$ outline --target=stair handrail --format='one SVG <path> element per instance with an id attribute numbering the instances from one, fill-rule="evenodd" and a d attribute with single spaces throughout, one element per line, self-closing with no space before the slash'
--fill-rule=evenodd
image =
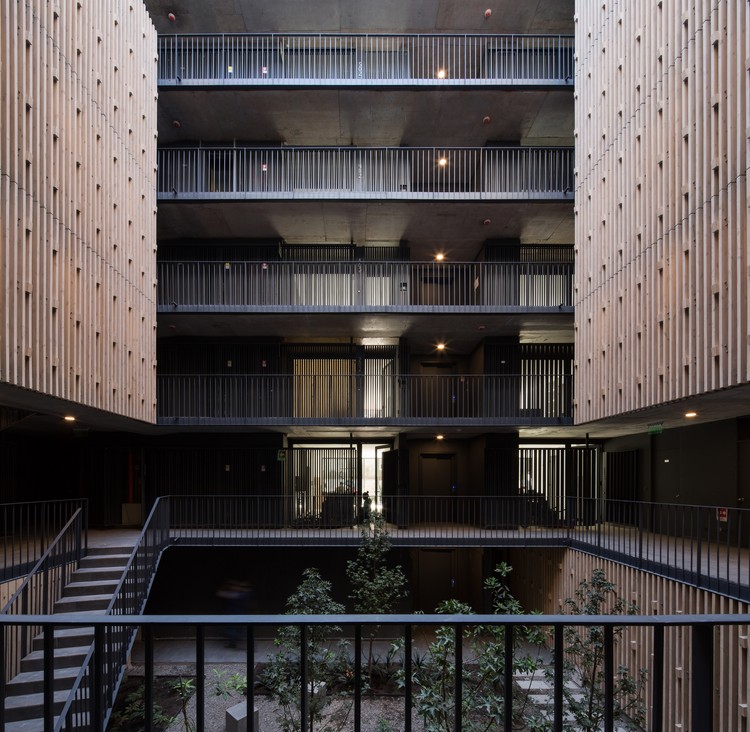
<path id="1" fill-rule="evenodd" d="M 38 615 L 51 613 L 55 602 L 62 596 L 62 592 L 74 570 L 79 566 L 82 553 L 82 542 L 84 511 L 80 506 L 68 520 L 2 609 L 0 614 L 7 615 L 29 614 Z M 19 672 L 21 659 L 29 652 L 32 640 L 37 631 L 37 626 L 20 627 L 8 627 L 3 639 L 5 660 L 5 681 L 9 680 Z"/>
<path id="2" fill-rule="evenodd" d="M 125 669 L 128 655 L 135 640 L 137 627 L 112 625 L 107 627 L 99 652 L 95 654 L 95 642 L 88 650 L 54 727 L 54 732 L 60 732 L 68 726 L 68 716 L 72 714 L 90 720 L 90 729 L 105 730 Z M 163 550 L 171 543 L 170 530 L 170 502 L 168 496 L 156 499 L 105 612 L 106 615 L 127 615 L 140 614 L 144 608 Z M 104 702 L 99 709 L 97 702 Z M 135 607 L 129 611 L 128 605 Z M 98 668 L 93 667 L 96 661 Z"/>

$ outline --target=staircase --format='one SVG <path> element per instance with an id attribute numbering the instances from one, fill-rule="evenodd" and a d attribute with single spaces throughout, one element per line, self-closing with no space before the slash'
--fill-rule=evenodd
<path id="1" fill-rule="evenodd" d="M 106 611 L 133 549 L 132 544 L 127 546 L 90 547 L 88 555 L 81 560 L 79 569 L 74 572 L 70 583 L 64 588 L 62 598 L 55 603 L 54 613 L 61 616 L 61 622 L 65 613 L 102 613 Z M 5 704 L 6 732 L 43 732 L 43 660 L 42 637 L 38 636 L 32 642 L 33 650 L 21 660 L 21 672 L 7 684 Z M 59 715 L 93 641 L 93 627 L 65 628 L 54 630 L 54 715 Z"/>

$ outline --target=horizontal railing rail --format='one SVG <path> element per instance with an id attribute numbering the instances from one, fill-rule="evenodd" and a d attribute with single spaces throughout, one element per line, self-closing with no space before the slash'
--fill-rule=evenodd
<path id="1" fill-rule="evenodd" d="M 458 84 L 572 86 L 574 75 L 574 37 L 565 35 L 381 34 L 284 33 L 280 34 L 187 34 L 158 36 L 158 80 L 160 85 L 282 85 L 286 84 L 345 85 L 431 85 L 440 87 Z"/>
<path id="2" fill-rule="evenodd" d="M 87 514 L 88 506 L 86 499 L 63 499 L 61 500 L 9 503 L 0 504 L 0 518 L 2 534 L 2 566 L 0 566 L 0 581 L 6 581 L 24 576 L 33 568 L 55 537 L 79 508 L 83 513 L 80 538 L 84 554 L 87 548 L 88 526 Z"/>
<path id="3" fill-rule="evenodd" d="M 512 681 L 516 634 L 523 628 L 538 628 L 546 637 L 551 652 L 542 672 L 551 681 L 549 729 L 562 732 L 569 710 L 563 687 L 569 677 L 565 670 L 566 629 L 600 627 L 601 633 L 601 727 L 605 732 L 615 732 L 616 682 L 623 671 L 619 662 L 624 651 L 629 664 L 631 637 L 646 645 L 648 666 L 643 669 L 648 701 L 647 725 L 650 730 L 664 730 L 664 713 L 669 703 L 689 710 L 690 730 L 713 730 L 714 695 L 705 691 L 714 687 L 722 661 L 716 650 L 746 631 L 750 615 L 492 615 L 197 615 L 191 616 L 129 615 L 116 618 L 104 615 L 69 615 L 63 622 L 56 616 L 0 616 L 0 627 L 34 624 L 41 626 L 46 647 L 51 647 L 56 627 L 94 626 L 93 668 L 106 669 L 106 637 L 122 626 L 130 636 L 140 631 L 144 640 L 144 732 L 154 730 L 154 629 L 173 626 L 194 637 L 195 716 L 193 729 L 202 732 L 207 728 L 206 710 L 207 642 L 217 628 L 239 627 L 246 640 L 247 708 L 255 709 L 257 664 L 269 661 L 255 640 L 276 632 L 279 627 L 297 628 L 296 681 L 299 693 L 297 729 L 310 730 L 308 687 L 315 683 L 309 672 L 309 636 L 313 628 L 339 626 L 350 649 L 345 659 L 349 686 L 341 690 L 353 703 L 353 732 L 362 732 L 362 702 L 367 693 L 366 680 L 367 658 L 363 640 L 375 625 L 402 639 L 400 651 L 392 655 L 390 663 L 402 673 L 403 724 L 405 732 L 411 732 L 416 686 L 415 671 L 424 650 L 422 637 L 444 627 L 454 642 L 446 657 L 446 711 L 452 729 L 461 732 L 465 719 L 451 710 L 463 708 L 465 664 L 469 663 L 478 642 L 466 632 L 480 625 L 487 633 L 500 628 L 503 632 L 495 637 L 502 646 L 491 683 L 502 697 L 501 731 L 513 731 L 514 714 L 519 708 L 519 690 Z M 45 732 L 61 728 L 53 710 L 54 666 L 51 652 L 44 662 Z M 98 712 L 103 708 L 105 690 L 94 686 L 89 717 L 76 720 L 87 729 L 102 729 L 104 719 Z M 669 670 L 677 661 L 666 649 L 678 647 L 686 660 L 684 664 L 689 683 Z M 742 674 L 734 674 L 720 693 L 745 698 L 740 685 L 746 682 Z M 258 732 L 253 713 L 247 716 L 248 732 Z M 636 676 L 640 669 L 629 669 Z"/>
<path id="4" fill-rule="evenodd" d="M 352 261 L 320 262 L 193 261 L 165 261 L 158 264 L 158 305 L 163 311 L 213 309 L 296 309 L 300 308 L 346 310 L 414 310 L 422 308 L 430 312 L 439 309 L 545 309 L 569 311 L 573 306 L 573 262 L 496 262 L 452 263 L 383 261 L 361 262 Z"/>
<path id="5" fill-rule="evenodd" d="M 310 147 L 233 147 L 159 148 L 158 153 L 157 193 L 160 200 L 221 199 L 234 200 L 303 199 L 333 198 L 337 199 L 472 200 L 573 200 L 574 178 L 574 149 L 566 147 L 405 148 Z"/>
<path id="6" fill-rule="evenodd" d="M 157 377 L 159 420 L 213 420 L 217 422 L 311 424 L 338 424 L 342 422 L 362 424 L 419 424 L 423 422 L 467 423 L 490 422 L 537 424 L 571 418 L 572 376 L 564 373 L 543 374 L 479 375 L 408 375 L 370 374 L 267 375 L 259 374 L 229 375 L 161 375 Z"/>
<path id="7" fill-rule="evenodd" d="M 78 507 L 46 549 L 35 565 L 12 595 L 0 612 L 4 615 L 42 615 L 52 613 L 55 602 L 62 597 L 64 587 L 68 584 L 73 573 L 78 567 L 84 549 L 82 538 L 85 528 L 85 515 L 83 507 Z M 2 656 L 6 682 L 19 672 L 21 660 L 32 649 L 32 641 L 40 629 L 30 626 L 14 626 L 6 630 L 2 646 Z"/>

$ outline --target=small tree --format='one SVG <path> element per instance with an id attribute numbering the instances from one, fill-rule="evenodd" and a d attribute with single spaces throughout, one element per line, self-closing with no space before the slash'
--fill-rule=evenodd
<path id="1" fill-rule="evenodd" d="M 566 654 L 563 669 L 569 683 L 563 683 L 563 693 L 574 722 L 566 724 L 566 730 L 603 730 L 604 712 L 604 628 L 600 626 L 579 627 L 567 626 L 564 632 Z M 626 601 L 617 595 L 616 585 L 608 581 L 603 570 L 598 568 L 593 571 L 590 579 L 581 581 L 575 593 L 575 598 L 567 598 L 563 604 L 572 615 L 638 614 L 638 605 Z M 645 715 L 645 710 L 641 701 L 641 695 L 647 680 L 647 670 L 641 669 L 636 676 L 631 675 L 627 666 L 620 665 L 616 672 L 614 682 L 614 719 L 620 723 L 638 728 L 642 727 Z M 617 643 L 623 632 L 623 627 L 615 627 L 613 643 Z"/>
<path id="2" fill-rule="evenodd" d="M 464 627 L 463 639 L 469 643 L 470 652 L 462 666 L 462 728 L 468 732 L 487 732 L 501 728 L 506 714 L 503 689 L 505 664 L 505 631 L 503 627 L 478 625 Z M 452 732 L 455 727 L 455 668 L 456 634 L 452 626 L 441 626 L 436 630 L 435 639 L 422 657 L 415 658 L 413 678 L 416 688 L 414 695 L 416 708 L 423 719 L 426 732 Z M 520 627 L 514 632 L 513 672 L 533 673 L 540 665 L 537 656 L 544 639 L 543 634 L 532 628 Z M 512 570 L 509 565 L 502 563 L 495 568 L 494 576 L 487 579 L 484 585 L 491 595 L 493 611 L 498 614 L 518 614 L 524 611 L 509 591 L 506 580 Z M 473 614 L 473 609 L 468 605 L 455 600 L 447 600 L 438 605 L 437 612 L 449 614 Z M 537 652 L 524 652 L 520 650 L 521 643 L 537 646 Z M 514 717 L 518 718 L 523 712 L 516 710 Z"/>
<path id="3" fill-rule="evenodd" d="M 352 587 L 351 598 L 355 612 L 365 614 L 388 614 L 394 611 L 399 601 L 408 594 L 406 577 L 400 565 L 389 567 L 387 558 L 392 546 L 386 527 L 385 521 L 380 513 L 372 513 L 372 527 L 369 523 L 363 526 L 360 533 L 361 539 L 356 558 L 347 562 L 346 573 Z M 368 676 L 370 687 L 372 687 L 373 659 L 373 644 L 378 627 L 370 627 L 368 657 Z"/>
<path id="4" fill-rule="evenodd" d="M 281 649 L 272 656 L 261 678 L 279 704 L 281 711 L 277 721 L 284 732 L 313 732 L 315 724 L 322 720 L 324 710 L 332 698 L 332 689 L 349 679 L 350 662 L 346 642 L 333 642 L 330 638 L 341 630 L 338 625 L 307 626 L 306 631 L 307 680 L 305 692 L 307 696 L 308 716 L 306 720 L 301 720 L 302 677 L 300 659 L 301 635 L 299 626 L 285 626 L 280 628 L 275 639 L 275 645 Z M 287 614 L 307 615 L 330 614 L 342 614 L 345 607 L 330 597 L 331 583 L 322 579 L 317 569 L 309 568 L 303 572 L 303 581 L 287 601 Z"/>

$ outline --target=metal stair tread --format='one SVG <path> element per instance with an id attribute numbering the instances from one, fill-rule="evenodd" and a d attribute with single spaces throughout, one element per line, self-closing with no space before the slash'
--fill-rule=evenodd
<path id="1" fill-rule="evenodd" d="M 32 693 L 16 695 L 6 695 L 5 703 L 6 707 L 6 711 L 13 709 L 20 709 L 26 707 L 43 706 L 44 700 L 44 696 L 43 692 L 32 692 Z M 63 703 L 67 700 L 70 693 L 70 689 L 63 689 L 59 690 L 54 690 L 54 701 L 58 703 Z"/>
<path id="2" fill-rule="evenodd" d="M 8 696 L 13 695 L 16 689 L 43 683 L 44 679 L 44 673 L 41 669 L 40 671 L 25 671 L 21 672 L 12 678 L 6 685 L 6 692 Z M 71 684 L 76 678 L 80 670 L 79 665 L 55 668 L 54 676 L 56 680 L 68 682 L 64 689 L 69 689 Z"/>

